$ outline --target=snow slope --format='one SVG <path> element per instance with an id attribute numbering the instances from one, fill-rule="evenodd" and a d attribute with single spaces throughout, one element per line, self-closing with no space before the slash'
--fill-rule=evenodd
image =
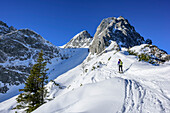
<path id="1" fill-rule="evenodd" d="M 71 53 L 71 56 L 73 56 L 68 59 L 63 61 L 61 59 L 61 63 L 60 61 L 57 61 L 57 63 L 55 58 L 53 59 L 52 60 L 53 63 L 51 65 L 49 64 L 48 63 L 47 68 L 51 69 L 48 72 L 49 76 L 49 80 L 53 80 L 59 76 L 60 75 L 75 67 L 84 61 L 86 57 L 87 57 L 89 53 L 87 48 L 79 48 L 75 49 L 64 49 L 70 51 L 74 51 L 74 53 Z"/>
<path id="2" fill-rule="evenodd" d="M 136 56 L 130 55 L 125 51 L 127 49 L 122 49 L 122 51 L 118 52 L 114 50 L 110 50 L 109 52 L 98 55 L 90 55 L 85 59 L 83 63 L 61 75 L 54 80 L 56 83 L 60 84 L 60 87 L 55 85 L 52 81 L 47 86 L 49 93 L 47 98 L 52 100 L 36 109 L 33 113 L 71 113 L 76 113 L 80 112 L 85 113 L 144 113 L 170 113 L 170 62 L 168 62 L 159 66 L 155 66 L 145 62 L 138 62 Z M 16 97 L 10 99 L 1 103 L 0 104 L 0 112 L 7 113 L 13 113 L 16 111 L 10 109 L 16 105 L 15 99 Z M 123 63 L 124 73 L 122 74 L 118 73 L 118 69 L 117 62 L 119 58 L 122 59 Z M 53 73 L 58 72 L 55 69 Z M 71 64 L 75 62 L 69 63 Z"/>
<path id="3" fill-rule="evenodd" d="M 49 68 L 48 74 L 49 76 L 49 81 L 54 79 L 60 75 L 64 73 L 78 65 L 87 57 L 88 53 L 88 49 L 81 48 L 77 49 L 67 49 L 60 51 L 65 53 L 61 53 L 63 54 L 69 54 L 68 57 L 69 55 L 72 56 L 68 59 L 62 60 L 59 58 L 58 57 L 54 58 L 51 60 L 52 64 L 47 63 L 47 68 Z M 0 102 L 1 102 L 14 96 L 20 93 L 19 90 L 20 89 L 24 88 L 24 84 L 21 84 L 17 86 L 7 86 L 11 89 L 6 93 L 4 94 L 0 93 Z M 71 53 L 70 51 L 75 51 Z"/>
<path id="4" fill-rule="evenodd" d="M 91 84 L 83 85 L 82 87 L 69 92 L 70 93 L 63 94 L 62 96 L 58 96 L 52 101 L 51 101 L 46 105 L 41 107 L 41 108 L 36 110 L 35 112 L 42 113 L 46 113 L 48 112 L 53 113 L 58 112 L 67 113 L 71 112 L 74 113 L 80 112 L 85 113 L 89 112 L 94 113 L 100 113 L 100 112 L 104 113 L 115 112 L 121 109 L 121 103 L 122 103 L 124 99 L 123 100 L 124 95 L 123 94 L 124 90 L 124 86 L 125 84 L 123 80 L 119 78 L 113 78 L 115 79 L 111 79 L 100 82 L 95 84 Z M 104 104 L 108 107 L 103 107 L 103 105 Z M 118 88 L 121 87 L 122 89 Z M 43 108 L 43 112 L 42 110 Z"/>
<path id="5" fill-rule="evenodd" d="M 152 112 L 156 113 L 163 112 L 170 112 L 170 72 L 170 62 L 159 66 L 154 66 L 145 62 L 138 62 L 135 56 L 127 55 L 125 51 L 118 52 L 114 51 L 110 51 L 99 56 L 95 55 L 88 58 L 79 66 L 62 75 L 55 80 L 56 82 L 61 84 L 67 88 L 60 90 L 56 90 L 54 84 L 48 84 L 48 88 L 50 92 L 49 97 L 55 97 L 55 99 L 35 110 L 35 113 L 39 113 L 41 111 L 52 113 L 56 112 L 57 113 L 79 112 L 92 113 L 104 113 L 127 112 L 125 113 Z M 119 58 L 123 59 L 124 65 L 124 74 L 120 74 L 117 72 L 118 68 L 116 64 Z M 85 65 L 85 69 L 87 69 L 87 72 L 83 72 L 82 66 Z M 91 57 L 90 61 L 87 60 Z"/>

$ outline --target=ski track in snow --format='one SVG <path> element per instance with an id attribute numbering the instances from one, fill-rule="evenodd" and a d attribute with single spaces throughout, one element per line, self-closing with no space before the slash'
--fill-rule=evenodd
<path id="1" fill-rule="evenodd" d="M 143 113 L 151 111 L 152 107 L 155 106 L 156 106 L 155 108 L 157 112 L 161 112 L 166 113 L 170 112 L 170 98 L 166 96 L 161 88 L 155 84 L 153 85 L 159 87 L 162 93 L 161 93 L 156 90 L 149 89 L 152 87 L 144 86 L 146 85 L 139 82 L 143 81 L 141 82 L 145 81 L 149 82 L 145 79 L 139 78 L 138 77 L 132 78 L 133 75 L 126 74 L 126 72 L 128 72 L 133 65 L 134 62 L 131 62 L 131 64 L 125 70 L 123 74 L 119 74 L 119 73 L 112 69 L 106 69 L 102 70 L 105 75 L 108 75 L 106 74 L 107 72 L 110 78 L 113 74 L 115 77 L 119 77 L 125 80 L 125 96 L 123 105 L 121 111 L 118 112 L 125 113 Z M 101 81 L 96 79 L 98 77 L 94 76 L 92 78 L 92 82 L 94 83 L 97 81 Z M 152 81 L 148 81 L 152 84 L 153 84 Z M 165 78 L 162 78 L 162 80 L 165 80 Z M 124 59 L 126 58 L 122 58 L 120 59 Z M 131 60 L 127 59 L 125 60 L 129 60 L 129 61 Z M 121 57 L 120 55 L 117 56 Z M 168 106 L 163 106 L 166 105 Z M 160 76 L 159 78 L 161 78 Z M 108 79 L 107 77 L 106 79 Z M 165 104 L 164 102 L 165 100 Z M 150 107 L 148 107 L 149 105 Z M 151 109 L 149 108 L 151 107 Z M 110 71 L 111 70 L 113 71 Z M 152 98 L 149 98 L 150 97 Z"/>

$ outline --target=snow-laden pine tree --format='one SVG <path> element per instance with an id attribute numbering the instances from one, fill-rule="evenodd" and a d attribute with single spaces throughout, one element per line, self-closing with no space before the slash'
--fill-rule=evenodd
<path id="1" fill-rule="evenodd" d="M 46 68 L 47 62 L 44 61 L 43 56 L 43 51 L 41 51 L 37 60 L 37 63 L 33 65 L 32 70 L 31 68 L 31 73 L 28 77 L 26 81 L 24 89 L 21 89 L 19 90 L 24 92 L 20 94 L 17 99 L 18 105 L 14 108 L 19 109 L 26 109 L 26 113 L 27 111 L 28 113 L 34 110 L 40 106 L 44 103 L 45 103 L 44 99 L 46 95 L 47 92 L 45 88 L 45 85 L 48 81 L 48 77 L 46 72 L 48 69 Z"/>

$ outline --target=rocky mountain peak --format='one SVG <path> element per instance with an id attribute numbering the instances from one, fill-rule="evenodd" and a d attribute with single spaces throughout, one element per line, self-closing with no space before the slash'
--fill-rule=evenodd
<path id="1" fill-rule="evenodd" d="M 116 19 L 120 20 L 123 19 L 121 20 L 125 20 L 125 18 L 121 16 L 120 16 Z"/>
<path id="2" fill-rule="evenodd" d="M 128 48 L 133 46 L 138 45 L 145 43 L 145 41 L 143 37 L 138 33 L 136 32 L 134 27 L 128 22 L 128 20 L 121 16 L 117 18 L 113 17 L 110 17 L 102 20 L 102 21 L 98 27 L 96 32 L 94 36 L 94 39 L 91 45 L 90 44 L 90 49 L 91 53 L 98 53 L 102 52 L 105 48 L 105 47 L 110 45 L 110 40 L 115 41 L 117 42 L 119 46 L 123 47 L 127 47 Z M 149 42 L 150 44 L 150 41 Z"/>
<path id="3" fill-rule="evenodd" d="M 12 26 L 10 27 L 5 23 L 2 21 L 0 21 L 0 35 L 6 34 L 16 30 L 18 30 Z"/>
<path id="4" fill-rule="evenodd" d="M 83 31 L 74 36 L 68 43 L 64 45 L 64 48 L 85 48 L 89 47 L 90 44 L 93 38 L 92 37 L 86 30 Z"/>
<path id="5" fill-rule="evenodd" d="M 2 21 L 0 21 L 0 26 L 8 27 L 8 25 Z"/>
<path id="6" fill-rule="evenodd" d="M 110 23 L 114 20 L 116 20 L 116 18 L 114 17 L 111 17 L 103 19 L 99 26 L 97 27 L 97 31 L 99 31 L 95 33 L 95 35 L 99 35 L 103 30 L 107 28 Z"/>

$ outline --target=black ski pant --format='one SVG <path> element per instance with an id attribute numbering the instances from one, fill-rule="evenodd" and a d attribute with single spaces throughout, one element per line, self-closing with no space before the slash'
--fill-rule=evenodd
<path id="1" fill-rule="evenodd" d="M 124 66 L 120 65 L 119 66 L 119 72 L 122 71 L 123 73 L 123 71 L 122 67 Z"/>

